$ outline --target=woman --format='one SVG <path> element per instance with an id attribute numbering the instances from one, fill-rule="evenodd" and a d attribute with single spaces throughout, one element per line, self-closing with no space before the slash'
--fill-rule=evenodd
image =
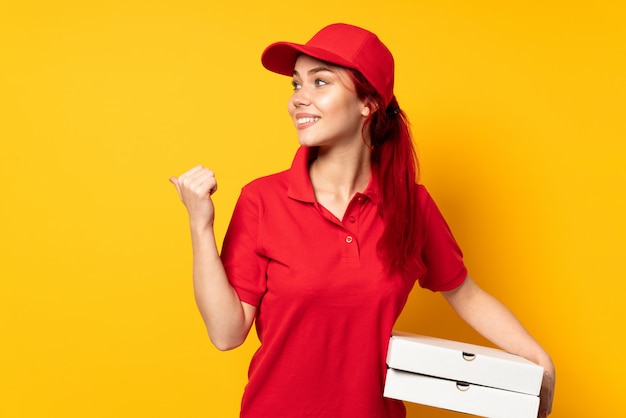
<path id="1" fill-rule="evenodd" d="M 189 213 L 194 259 L 193 279 L 197 303 L 213 343 L 221 350 L 233 349 L 244 341 L 254 320 L 261 345 L 252 361 L 241 410 L 241 417 L 381 417 L 405 417 L 403 403 L 382 397 L 387 345 L 393 327 L 416 280 L 421 287 L 441 292 L 458 314 L 481 334 L 500 347 L 542 365 L 546 371 L 541 396 L 540 417 L 550 414 L 555 371 L 549 356 L 502 304 L 479 288 L 468 275 L 460 251 L 443 217 L 423 185 L 416 184 L 416 158 L 406 118 L 393 94 L 394 64 L 392 55 L 373 33 L 348 24 L 327 25 L 304 45 L 282 42 L 269 45 L 261 58 L 266 69 L 292 77 L 294 90 L 288 106 L 301 145 L 289 170 L 253 181 L 242 189 L 219 257 L 213 230 L 214 211 L 210 196 L 218 186 L 213 172 L 200 165 L 172 180 Z"/>

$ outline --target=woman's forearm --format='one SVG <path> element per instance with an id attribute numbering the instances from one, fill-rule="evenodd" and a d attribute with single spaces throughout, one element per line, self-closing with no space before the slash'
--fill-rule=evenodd
<path id="1" fill-rule="evenodd" d="M 193 257 L 193 277 L 194 293 L 197 305 L 206 326 L 210 339 L 219 350 L 228 350 L 236 347 L 244 342 L 254 319 L 256 308 L 241 301 L 234 289 L 229 282 L 217 249 L 213 228 L 208 226 L 197 227 L 191 223 L 191 230 Z"/>
<path id="2" fill-rule="evenodd" d="M 524 357 L 544 367 L 545 371 L 553 375 L 554 367 L 551 358 L 547 353 L 523 326 L 508 308 L 498 300 L 480 288 L 469 276 L 460 287 L 450 292 L 443 292 L 444 296 L 462 319 L 484 337 L 505 351 Z"/>

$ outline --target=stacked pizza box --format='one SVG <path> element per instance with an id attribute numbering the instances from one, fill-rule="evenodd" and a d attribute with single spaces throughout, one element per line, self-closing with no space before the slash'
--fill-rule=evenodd
<path id="1" fill-rule="evenodd" d="M 536 418 L 539 405 L 539 395 L 543 374 L 543 368 L 521 357 L 493 348 L 425 336 L 395 332 L 390 339 L 387 360 L 388 369 L 384 391 L 385 397 L 486 417 L 499 418 Z"/>

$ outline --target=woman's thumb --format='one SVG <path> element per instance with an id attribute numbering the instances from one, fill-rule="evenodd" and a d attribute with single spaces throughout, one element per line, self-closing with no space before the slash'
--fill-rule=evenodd
<path id="1" fill-rule="evenodd" d="M 179 194 L 180 196 L 180 189 L 178 179 L 177 177 L 170 177 L 169 180 L 175 187 L 177 191 Z"/>

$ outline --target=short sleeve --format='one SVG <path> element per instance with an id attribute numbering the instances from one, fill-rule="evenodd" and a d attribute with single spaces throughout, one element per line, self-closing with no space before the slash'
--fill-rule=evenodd
<path id="1" fill-rule="evenodd" d="M 462 252 L 441 212 L 428 192 L 423 186 L 419 186 L 419 196 L 423 217 L 422 230 L 423 234 L 422 259 L 427 271 L 419 280 L 420 286 L 433 291 L 447 291 L 455 289 L 467 278 L 467 269 L 464 263 Z"/>
<path id="2" fill-rule="evenodd" d="M 248 189 L 244 187 L 237 202 L 224 240 L 221 257 L 228 279 L 242 301 L 257 307 L 267 288 L 266 273 L 268 260 L 258 252 L 258 239 L 259 223 L 262 216 L 262 207 L 260 200 Z"/>

